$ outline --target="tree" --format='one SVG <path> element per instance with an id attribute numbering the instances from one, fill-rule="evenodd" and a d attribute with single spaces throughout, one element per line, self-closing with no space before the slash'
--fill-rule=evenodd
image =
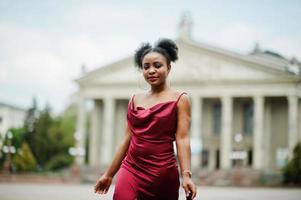
<path id="1" fill-rule="evenodd" d="M 35 128 L 35 124 L 38 117 L 38 113 L 37 102 L 35 98 L 33 98 L 32 106 L 27 110 L 26 115 L 24 122 L 24 127 L 27 132 L 34 132 Z"/>
<path id="2" fill-rule="evenodd" d="M 17 151 L 19 152 L 14 156 L 13 161 L 14 164 L 18 172 L 19 171 L 32 171 L 36 169 L 37 164 L 35 159 L 30 149 L 29 145 L 25 142 L 23 143 L 22 144 L 21 151 Z"/>
<path id="3" fill-rule="evenodd" d="M 24 133 L 23 137 L 24 141 L 28 144 L 34 156 L 36 157 L 36 155 L 34 151 L 35 142 L 36 138 L 36 126 L 37 120 L 39 116 L 39 112 L 37 106 L 37 102 L 35 98 L 33 98 L 32 102 L 32 106 L 27 110 L 24 122 L 24 127 L 23 125 L 24 131 Z"/>
<path id="4" fill-rule="evenodd" d="M 69 153 L 69 148 L 75 145 L 75 141 L 74 136 L 76 120 L 76 113 L 77 109 L 75 105 L 74 104 L 70 104 L 64 111 L 61 115 L 61 116 L 56 117 L 55 122 L 50 131 L 50 140 L 53 143 L 57 144 L 55 149 L 56 153 L 54 157 L 47 163 L 47 168 L 53 170 L 58 169 L 69 166 L 71 165 L 74 159 Z"/>
<path id="5" fill-rule="evenodd" d="M 24 124 L 25 134 L 25 140 L 28 144 L 35 158 L 38 165 L 41 169 L 48 170 L 56 170 L 65 167 L 69 166 L 73 162 L 73 158 L 68 151 L 70 147 L 74 146 L 74 139 L 73 135 L 75 130 L 75 115 L 74 110 L 72 106 L 68 107 L 65 111 L 61 116 L 53 117 L 51 114 L 51 108 L 47 103 L 43 111 L 38 111 L 36 106 L 36 102 L 33 100 L 33 106 L 28 110 L 26 119 Z"/>
<path id="6" fill-rule="evenodd" d="M 12 137 L 13 138 L 9 139 L 6 134 L 6 137 L 2 139 L 3 144 L 1 145 L 9 145 L 13 146 L 16 150 L 20 149 L 22 144 L 24 141 L 24 132 L 25 132 L 23 127 L 21 128 L 12 128 L 7 131 L 10 131 L 12 135 Z M 0 154 L 0 168 L 2 168 L 5 161 L 6 160 L 8 159 L 7 154 L 1 151 Z M 1 150 L 3 148 L 1 147 L 0 147 Z"/>
<path id="7" fill-rule="evenodd" d="M 25 132 L 25 128 L 23 127 L 19 128 L 11 128 L 10 130 L 13 136 L 12 138 L 12 142 L 11 142 L 13 146 L 17 149 L 21 148 L 22 144 L 24 141 Z"/>
<path id="8" fill-rule="evenodd" d="M 293 157 L 283 169 L 283 180 L 285 184 L 291 183 L 299 185 L 301 185 L 301 142 L 299 142 L 294 148 L 293 153 Z"/>

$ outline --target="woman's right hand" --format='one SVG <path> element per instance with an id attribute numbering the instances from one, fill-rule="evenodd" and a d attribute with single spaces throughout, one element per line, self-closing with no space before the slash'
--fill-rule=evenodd
<path id="1" fill-rule="evenodd" d="M 101 176 L 97 181 L 94 188 L 95 193 L 101 194 L 105 194 L 107 193 L 112 182 L 112 177 L 108 176 L 105 174 Z"/>

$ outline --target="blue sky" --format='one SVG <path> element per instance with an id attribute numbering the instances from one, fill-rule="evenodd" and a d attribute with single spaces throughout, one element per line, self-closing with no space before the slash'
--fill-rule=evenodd
<path id="1" fill-rule="evenodd" d="M 295 56 L 301 61 L 301 1 L 286 0 L 247 0 L 243 1 L 227 0 L 196 1 L 190 0 L 172 1 L 168 0 L 136 1 L 114 1 L 89 0 L 85 1 L 73 0 L 46 0 L 42 1 L 34 0 L 0 0 L 0 101 L 24 107 L 31 105 L 32 97 L 36 96 L 42 108 L 47 101 L 52 106 L 55 113 L 61 111 L 66 105 L 71 94 L 76 91 L 78 86 L 72 81 L 80 75 L 81 64 L 85 64 L 88 70 L 92 70 L 105 64 L 132 54 L 140 43 L 146 41 L 154 41 L 160 37 L 177 38 L 177 28 L 182 12 L 189 11 L 193 21 L 193 39 L 244 54 L 250 52 L 257 41 L 263 49 L 273 50 L 289 58 Z"/>

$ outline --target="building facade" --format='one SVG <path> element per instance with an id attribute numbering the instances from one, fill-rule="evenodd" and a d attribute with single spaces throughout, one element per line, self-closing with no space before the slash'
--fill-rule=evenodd
<path id="1" fill-rule="evenodd" d="M 26 110 L 21 108 L 3 103 L 0 103 L 0 133 L 2 137 L 2 139 L 10 128 L 15 128 L 22 127 L 23 125 L 26 113 Z"/>
<path id="2" fill-rule="evenodd" d="M 190 35 L 191 29 L 191 21 L 185 17 L 180 24 L 179 37 L 175 40 L 179 48 L 179 59 L 172 67 L 168 82 L 174 89 L 187 92 L 191 99 L 192 111 L 192 120 L 190 132 L 191 142 L 193 151 L 192 162 L 192 167 L 211 170 L 220 169 L 230 169 L 237 165 L 247 168 L 262 170 L 269 169 L 279 169 L 284 163 L 286 156 L 290 155 L 295 144 L 301 140 L 301 85 L 300 64 L 296 59 L 288 60 L 275 53 L 261 50 L 257 44 L 252 53 L 244 55 L 216 47 L 193 40 Z M 77 129 L 78 147 L 84 148 L 85 138 L 89 135 L 88 165 L 98 167 L 108 165 L 111 161 L 120 141 L 123 136 L 126 122 L 126 113 L 129 100 L 133 94 L 147 91 L 148 87 L 143 80 L 142 73 L 134 67 L 133 57 L 129 57 L 87 73 L 76 80 L 80 88 L 78 92 L 79 102 Z M 91 115 L 87 115 L 86 101 L 93 101 L 93 107 Z M 91 120 L 89 134 L 85 128 L 86 121 L 89 116 Z M 83 164 L 83 157 L 77 161 Z"/>

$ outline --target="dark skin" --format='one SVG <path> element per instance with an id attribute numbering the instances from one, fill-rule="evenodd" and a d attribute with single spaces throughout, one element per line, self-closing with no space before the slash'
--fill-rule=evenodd
<path id="1" fill-rule="evenodd" d="M 180 93 L 171 89 L 166 82 L 171 67 L 164 56 L 162 54 L 155 52 L 150 52 L 144 56 L 142 63 L 143 77 L 150 86 L 150 90 L 146 93 L 136 95 L 133 102 L 136 107 L 138 105 L 146 109 L 162 102 L 171 101 L 175 100 Z M 191 155 L 189 133 L 191 117 L 191 109 L 189 97 L 184 94 L 177 103 L 178 115 L 178 122 L 176 134 L 177 155 L 178 155 L 181 173 L 183 180 L 182 186 L 187 196 L 191 196 L 191 199 L 194 199 L 196 195 L 196 187 L 186 170 L 190 170 Z M 131 139 L 131 135 L 128 127 L 126 125 L 125 135 L 117 151 L 111 164 L 104 174 L 97 180 L 95 187 L 95 193 L 102 194 L 106 194 L 111 184 L 113 178 L 119 169 L 122 161 L 124 158 L 128 149 Z"/>

